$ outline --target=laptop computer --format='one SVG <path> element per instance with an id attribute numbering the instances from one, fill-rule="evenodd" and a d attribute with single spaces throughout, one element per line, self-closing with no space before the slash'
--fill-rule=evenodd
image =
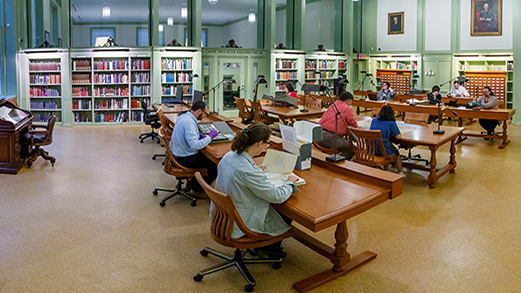
<path id="1" fill-rule="evenodd" d="M 368 99 L 371 100 L 376 101 L 377 99 L 377 93 L 368 93 Z"/>
<path id="2" fill-rule="evenodd" d="M 212 143 L 223 142 L 228 142 L 234 139 L 235 134 L 231 129 L 226 122 L 222 121 L 221 121 L 216 122 L 204 123 L 199 123 L 198 126 L 199 129 L 202 134 L 207 135 L 211 132 L 209 131 L 216 130 L 218 133 L 218 135 L 212 139 Z"/>

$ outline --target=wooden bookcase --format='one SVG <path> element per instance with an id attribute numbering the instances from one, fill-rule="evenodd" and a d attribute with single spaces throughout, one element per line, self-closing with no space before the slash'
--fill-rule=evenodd
<path id="1" fill-rule="evenodd" d="M 194 61 L 192 57 L 187 57 L 177 56 L 167 57 L 163 56 L 161 59 L 161 103 L 170 102 L 180 102 L 176 99 L 176 95 L 178 86 L 183 86 L 183 100 L 191 101 L 193 93 L 193 75 Z"/>
<path id="2" fill-rule="evenodd" d="M 402 94 L 406 94 L 410 92 L 411 86 L 411 70 L 397 69 L 380 69 L 377 73 L 378 87 L 379 85 L 381 89 L 381 84 L 385 82 L 389 82 L 392 89 L 396 91 L 396 93 Z"/>
<path id="3" fill-rule="evenodd" d="M 275 59 L 275 93 L 282 93 L 286 91 L 285 86 L 286 82 L 295 82 L 298 78 L 299 69 L 298 62 L 298 56 L 290 57 L 285 56 L 283 57 L 278 57 L 278 55 Z"/>
<path id="4" fill-rule="evenodd" d="M 389 55 L 371 55 L 370 58 L 373 64 L 370 70 L 376 83 L 375 91 L 380 91 L 382 82 L 388 81 L 393 89 L 398 93 L 408 94 L 411 88 L 417 86 L 417 81 L 412 78 L 415 73 L 421 72 L 419 64 L 421 59 L 419 55 L 388 56 Z"/>

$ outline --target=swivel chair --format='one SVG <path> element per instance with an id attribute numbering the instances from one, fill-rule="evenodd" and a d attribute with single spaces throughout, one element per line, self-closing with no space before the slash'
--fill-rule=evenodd
<path id="1" fill-rule="evenodd" d="M 281 266 L 282 259 L 257 259 L 245 258 L 246 253 L 242 254 L 241 249 L 244 249 L 251 254 L 251 249 L 263 247 L 280 241 L 293 235 L 292 228 L 282 235 L 274 236 L 253 232 L 246 226 L 235 207 L 229 195 L 223 193 L 216 190 L 206 183 L 198 171 L 195 176 L 199 183 L 203 188 L 210 199 L 213 203 L 215 208 L 212 215 L 211 224 L 211 237 L 218 243 L 224 246 L 235 248 L 234 256 L 228 256 L 224 254 L 207 247 L 200 251 L 201 256 L 206 256 L 210 254 L 226 260 L 226 262 L 198 272 L 193 278 L 196 282 L 201 281 L 204 276 L 224 269 L 232 266 L 236 266 L 248 283 L 243 289 L 247 292 L 252 292 L 256 283 L 246 266 L 248 264 L 270 263 L 274 269 L 279 269 Z M 231 239 L 232 227 L 235 225 L 246 235 L 237 239 Z"/>
<path id="2" fill-rule="evenodd" d="M 40 147 L 45 146 L 52 144 L 52 138 L 53 130 L 56 120 L 56 115 L 51 115 L 46 126 L 38 125 L 32 125 L 30 131 L 29 129 L 31 151 L 27 160 L 27 166 L 30 168 L 33 162 L 40 156 L 44 159 L 50 161 L 53 167 L 56 160 L 54 157 L 50 156 L 48 152 Z M 38 128 L 44 129 L 46 130 L 37 130 Z"/>
<path id="3" fill-rule="evenodd" d="M 139 136 L 140 142 L 143 143 L 143 141 L 147 138 L 151 136 L 152 140 L 156 140 L 158 145 L 160 142 L 160 140 L 157 134 L 157 133 L 153 130 L 161 128 L 161 124 L 157 115 L 147 107 L 147 103 L 143 100 L 141 100 L 141 106 L 143 110 L 144 116 L 143 114 L 145 124 L 151 126 L 151 132 L 149 133 L 144 133 Z"/>

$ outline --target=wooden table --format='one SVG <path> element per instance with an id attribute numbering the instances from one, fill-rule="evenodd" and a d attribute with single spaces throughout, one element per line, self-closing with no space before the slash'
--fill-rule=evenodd
<path id="1" fill-rule="evenodd" d="M 175 106 L 171 107 L 170 107 L 163 103 L 164 104 L 161 104 L 159 108 L 157 104 L 153 104 L 152 106 L 155 111 L 162 109 L 164 114 L 175 113 L 177 113 L 189 111 L 191 110 L 191 105 L 187 104 L 175 104 Z"/>
<path id="2" fill-rule="evenodd" d="M 401 139 L 396 141 L 405 143 L 408 145 L 418 145 L 427 146 L 431 152 L 430 166 L 422 166 L 418 164 L 403 162 L 403 166 L 412 169 L 421 169 L 419 170 L 429 171 L 428 182 L 430 188 L 434 188 L 439 178 L 449 172 L 454 173 L 457 165 L 455 156 L 456 150 L 455 146 L 457 137 L 458 138 L 466 128 L 442 126 L 439 128 L 446 131 L 441 135 L 433 134 L 433 130 L 437 129 L 438 125 L 429 125 L 428 127 L 422 126 L 413 126 L 417 129 L 409 132 L 403 133 Z M 449 141 L 451 142 L 449 163 L 442 168 L 438 168 L 437 165 L 436 151 Z M 400 124 L 404 126 L 408 124 Z"/>
<path id="3" fill-rule="evenodd" d="M 284 107 L 263 105 L 261 109 L 267 113 L 276 115 L 282 120 L 284 124 L 288 124 L 293 125 L 294 121 L 315 118 L 319 118 L 325 113 L 326 109 L 314 109 L 312 108 L 308 109 L 308 112 L 301 112 L 299 107 Z"/>
<path id="4" fill-rule="evenodd" d="M 307 184 L 299 186 L 300 192 L 293 195 L 284 203 L 273 205 L 277 210 L 311 231 L 317 232 L 336 225 L 334 248 L 327 245 L 315 239 L 306 233 L 294 227 L 294 238 L 328 259 L 334 264 L 332 268 L 293 284 L 294 288 L 301 292 L 308 291 L 346 274 L 377 256 L 374 252 L 366 251 L 354 257 L 347 252 L 347 241 L 348 237 L 347 220 L 378 205 L 386 200 L 394 198 L 402 193 L 403 176 L 372 168 L 349 161 L 337 164 L 330 163 L 325 161 L 326 154 L 319 152 L 313 151 L 311 169 L 302 171 L 294 170 L 295 174 L 305 179 Z"/>

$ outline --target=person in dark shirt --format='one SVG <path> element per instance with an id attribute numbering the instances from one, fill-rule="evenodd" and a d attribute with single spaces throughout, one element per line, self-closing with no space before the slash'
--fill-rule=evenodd
<path id="1" fill-rule="evenodd" d="M 495 24 L 495 17 L 492 11 L 489 10 L 489 6 L 487 2 L 485 5 L 484 3 L 484 8 L 480 13 L 480 17 L 479 17 L 481 21 L 485 21 L 487 22 L 487 26 L 488 32 L 498 31 L 497 30 L 497 28 Z"/>
<path id="2" fill-rule="evenodd" d="M 434 105 L 439 103 L 440 101 L 441 103 L 441 95 L 439 94 L 440 90 L 439 86 L 435 85 L 432 89 L 432 92 L 428 94 L 428 96 L 429 104 L 430 104 Z"/>
<path id="3" fill-rule="evenodd" d="M 399 175 L 404 175 L 402 165 L 400 154 L 398 150 L 391 141 L 391 138 L 401 139 L 401 133 L 396 123 L 396 119 L 394 115 L 394 111 L 391 106 L 385 104 L 380 111 L 378 117 L 374 118 L 373 119 L 370 126 L 370 130 L 380 130 L 386 154 L 390 156 L 395 163 Z M 376 156 L 383 156 L 382 152 L 378 146 L 376 152 Z"/>
<path id="4" fill-rule="evenodd" d="M 401 22 L 397 16 L 395 16 L 392 21 L 390 31 L 393 32 L 400 32 L 401 30 Z"/>

